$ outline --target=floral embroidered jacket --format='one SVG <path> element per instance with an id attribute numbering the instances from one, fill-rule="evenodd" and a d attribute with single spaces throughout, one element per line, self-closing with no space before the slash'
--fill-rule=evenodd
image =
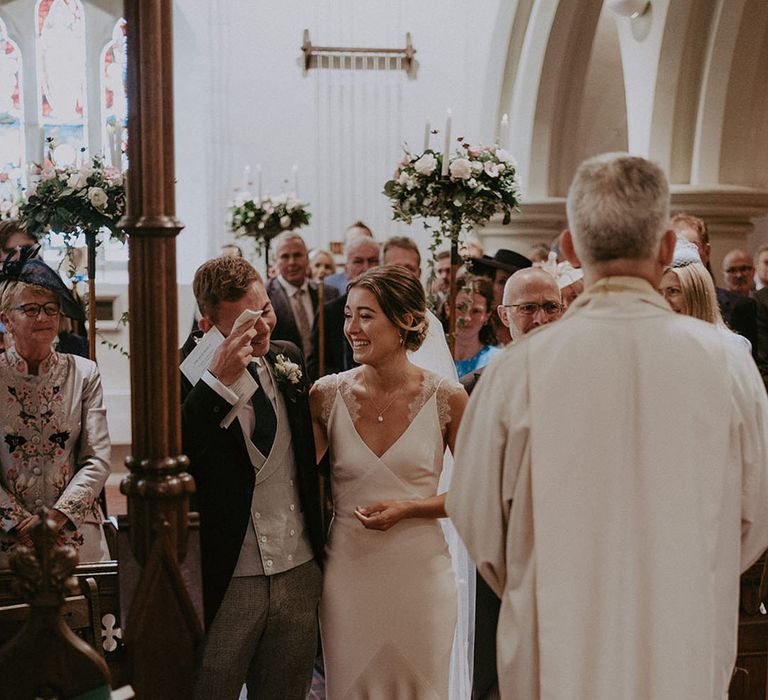
<path id="1" fill-rule="evenodd" d="M 67 516 L 75 529 L 70 536 L 74 544 L 82 545 L 82 532 L 100 531 L 101 515 L 97 498 L 109 473 L 111 450 L 99 372 L 95 363 L 82 357 L 54 352 L 42 362 L 37 376 L 29 375 L 25 360 L 12 348 L 0 356 L 0 436 L 0 545 L 5 551 L 9 544 L 4 535 L 43 505 L 59 510 Z"/>

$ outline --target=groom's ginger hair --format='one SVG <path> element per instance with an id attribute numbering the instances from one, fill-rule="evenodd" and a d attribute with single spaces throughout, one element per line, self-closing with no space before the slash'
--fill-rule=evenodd
<path id="1" fill-rule="evenodd" d="M 217 321 L 218 308 L 220 301 L 236 301 L 244 296 L 248 292 L 254 281 L 263 282 L 259 274 L 249 262 L 244 258 L 229 256 L 222 256 L 210 260 L 199 267 L 195 274 L 193 282 L 193 292 L 201 314 L 213 321 Z"/>

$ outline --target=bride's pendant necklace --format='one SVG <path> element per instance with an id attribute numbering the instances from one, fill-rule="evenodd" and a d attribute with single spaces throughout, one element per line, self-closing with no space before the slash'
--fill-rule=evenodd
<path id="1" fill-rule="evenodd" d="M 398 397 L 397 393 L 384 408 L 380 410 L 373 398 L 373 395 L 368 386 L 367 381 L 365 377 L 365 373 L 363 370 L 362 374 L 363 380 L 368 396 L 369 401 L 374 407 L 376 411 L 377 415 L 377 420 L 379 423 L 383 423 L 384 419 L 383 415 Z"/>

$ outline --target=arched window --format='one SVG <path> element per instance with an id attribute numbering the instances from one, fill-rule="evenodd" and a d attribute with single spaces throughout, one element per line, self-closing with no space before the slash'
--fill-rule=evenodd
<path id="1" fill-rule="evenodd" d="M 36 13 L 37 76 L 39 88 L 39 116 L 44 138 L 53 137 L 55 146 L 54 158 L 58 165 L 75 164 L 82 148 L 87 147 L 85 33 L 83 10 L 80 0 L 37 0 Z"/>
<path id="2" fill-rule="evenodd" d="M 18 196 L 22 181 L 24 161 L 24 120 L 22 90 L 22 59 L 19 47 L 9 38 L 5 24 L 0 18 L 0 201 L 11 202 Z M 5 212 L 0 211 L 0 219 Z"/>
<path id="3" fill-rule="evenodd" d="M 127 70 L 126 57 L 127 53 L 126 30 L 126 21 L 119 18 L 114 27 L 111 40 L 102 51 L 101 62 L 103 143 L 107 159 L 116 167 L 123 169 L 128 166 L 123 155 L 126 150 L 127 84 Z"/>

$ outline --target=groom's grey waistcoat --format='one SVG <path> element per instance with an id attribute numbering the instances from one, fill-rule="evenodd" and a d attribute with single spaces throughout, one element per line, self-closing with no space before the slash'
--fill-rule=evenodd
<path id="1" fill-rule="evenodd" d="M 254 450 L 259 462 L 253 466 L 257 469 L 256 482 L 251 501 L 250 518 L 236 567 L 233 576 L 270 575 L 286 571 L 312 559 L 313 553 L 301 510 L 297 484 L 295 460 L 284 397 L 276 386 L 274 403 L 277 419 L 277 433 L 269 456 L 265 459 L 258 450 Z"/>

